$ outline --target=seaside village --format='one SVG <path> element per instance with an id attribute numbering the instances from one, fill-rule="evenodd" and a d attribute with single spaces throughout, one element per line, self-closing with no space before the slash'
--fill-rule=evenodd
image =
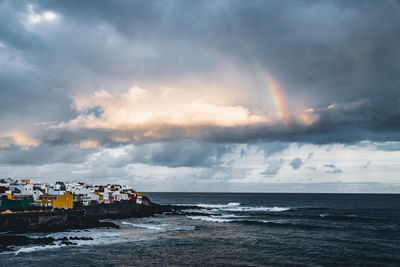
<path id="1" fill-rule="evenodd" d="M 65 182 L 48 183 L 32 182 L 29 180 L 14 180 L 10 178 L 0 179 L 0 195 L 1 207 L 5 210 L 14 208 L 23 208 L 35 206 L 64 209 L 70 209 L 77 205 L 89 206 L 90 205 L 96 205 L 102 203 L 110 203 L 118 201 L 133 201 L 138 204 L 142 204 L 142 193 L 134 191 L 132 187 L 125 185 L 112 184 L 102 185 L 91 185 L 80 182 Z"/>

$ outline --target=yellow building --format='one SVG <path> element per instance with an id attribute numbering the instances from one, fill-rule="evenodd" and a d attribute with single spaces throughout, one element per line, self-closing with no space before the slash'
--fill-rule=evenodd
<path id="1" fill-rule="evenodd" d="M 56 200 L 53 200 L 52 203 L 53 208 L 64 208 L 68 209 L 69 208 L 73 208 L 73 201 L 74 197 L 73 194 L 70 193 L 70 191 L 65 191 L 67 192 L 63 195 L 58 195 Z"/>
<path id="2" fill-rule="evenodd" d="M 71 191 L 65 191 L 67 192 L 63 195 L 44 195 L 40 196 L 40 201 L 36 202 L 39 203 L 43 206 L 51 206 L 54 208 L 62 208 L 66 209 L 73 208 L 73 202 L 74 196 L 69 192 Z"/>

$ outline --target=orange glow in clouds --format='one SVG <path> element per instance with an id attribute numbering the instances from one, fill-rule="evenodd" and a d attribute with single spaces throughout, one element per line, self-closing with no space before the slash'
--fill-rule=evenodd
<path id="1" fill-rule="evenodd" d="M 81 128 L 98 129 L 104 129 L 115 131 L 114 142 L 128 142 L 133 139 L 139 141 L 145 138 L 152 138 L 159 139 L 178 136 L 187 137 L 200 136 L 208 131 L 209 127 L 231 127 L 256 125 L 274 128 L 280 125 L 288 127 L 289 121 L 306 126 L 311 124 L 318 118 L 314 111 L 310 109 L 288 112 L 279 84 L 271 76 L 261 76 L 265 86 L 269 90 L 276 112 L 271 112 L 267 110 L 254 113 L 248 107 L 236 104 L 232 105 L 217 104 L 218 101 L 206 100 L 193 95 L 183 96 L 179 91 L 159 89 L 144 89 L 136 86 L 129 89 L 125 92 L 114 93 L 103 90 L 96 92 L 92 95 L 74 96 L 74 106 L 80 114 L 75 119 L 52 126 L 58 128 L 64 128 L 77 129 Z M 98 143 L 86 140 L 78 145 L 83 148 L 98 148 Z M 100 107 L 103 112 L 100 116 L 86 112 L 95 107 Z M 117 131 L 125 131 L 119 135 Z M 178 128 L 182 130 L 177 131 L 173 130 Z"/>

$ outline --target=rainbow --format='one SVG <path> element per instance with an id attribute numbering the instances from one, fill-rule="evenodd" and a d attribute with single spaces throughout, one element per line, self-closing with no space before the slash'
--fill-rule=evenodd
<path id="1" fill-rule="evenodd" d="M 287 123 L 289 118 L 283 95 L 282 95 L 280 87 L 276 80 L 271 77 L 270 75 L 266 74 L 262 75 L 263 79 L 262 79 L 265 85 L 269 90 L 272 100 L 280 118 L 285 124 Z"/>

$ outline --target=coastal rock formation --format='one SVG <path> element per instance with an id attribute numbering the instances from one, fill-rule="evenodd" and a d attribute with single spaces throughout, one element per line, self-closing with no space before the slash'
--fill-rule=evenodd
<path id="1" fill-rule="evenodd" d="M 85 206 L 78 209 L 83 211 L 86 217 L 94 218 L 99 219 L 111 219 L 134 218 L 147 217 L 152 216 L 156 214 L 162 214 L 164 213 L 178 215 L 183 215 L 182 210 L 189 209 L 198 209 L 198 207 L 193 206 L 161 205 L 151 202 L 148 198 L 144 196 L 142 204 L 137 204 L 132 201 L 121 201 L 108 204 L 103 203 L 98 205 L 90 206 Z"/>
<path id="2" fill-rule="evenodd" d="M 166 212 L 170 211 L 172 209 L 168 206 L 165 206 L 156 204 L 151 202 L 148 198 L 144 197 L 143 200 L 143 204 L 137 204 L 132 201 L 123 201 L 115 202 L 107 204 L 102 203 L 102 204 L 91 206 L 85 206 L 79 209 L 79 210 L 84 212 L 85 217 L 100 219 L 113 219 L 130 218 L 134 218 L 147 217 Z"/>
<path id="3" fill-rule="evenodd" d="M 30 238 L 25 236 L 13 235 L 0 235 L 0 252 L 7 251 L 13 251 L 11 250 L 13 249 L 9 247 L 17 246 L 36 245 L 54 245 L 54 243 L 55 239 L 51 237 L 35 238 Z"/>
<path id="4" fill-rule="evenodd" d="M 101 222 L 95 218 L 84 216 L 84 211 L 77 211 L 67 210 L 65 211 L 58 211 L 38 213 L 20 213 L 0 214 L 0 227 L 1 231 L 7 231 L 23 233 L 24 232 L 53 232 L 77 229 L 83 229 L 99 227 L 119 227 L 111 222 Z"/>
<path id="5" fill-rule="evenodd" d="M 118 225 L 111 222 L 103 222 L 98 219 L 111 219 L 132 218 L 147 217 L 162 213 L 180 215 L 186 214 L 181 211 L 185 209 L 197 208 L 192 206 L 159 205 L 152 202 L 146 197 L 143 197 L 143 204 L 137 204 L 133 201 L 122 201 L 106 204 L 101 204 L 90 206 L 77 206 L 72 210 L 56 210 L 49 212 L 28 212 L 0 214 L 0 231 L 8 231 L 20 233 L 27 232 L 54 232 L 77 229 L 85 229 L 101 227 L 111 227 L 118 228 Z"/>

